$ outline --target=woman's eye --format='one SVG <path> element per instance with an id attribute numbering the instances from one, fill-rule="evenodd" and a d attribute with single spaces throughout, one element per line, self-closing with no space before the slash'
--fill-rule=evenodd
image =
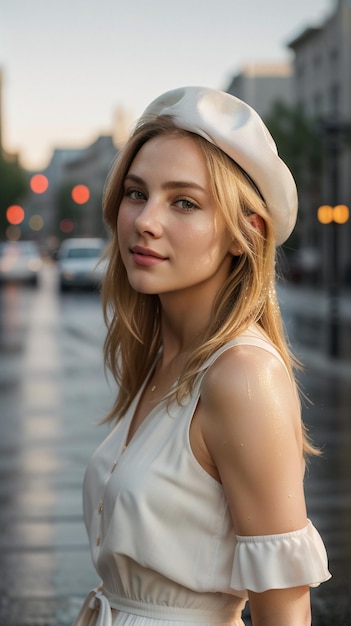
<path id="1" fill-rule="evenodd" d="M 125 195 L 133 200 L 143 200 L 145 199 L 145 195 L 142 191 L 135 189 L 128 189 L 125 191 Z"/>
<path id="2" fill-rule="evenodd" d="M 182 210 L 186 212 L 186 211 L 190 211 L 188 212 L 195 210 L 197 207 L 197 205 L 193 202 L 192 201 L 185 198 L 184 198 L 176 201 L 175 204 Z"/>

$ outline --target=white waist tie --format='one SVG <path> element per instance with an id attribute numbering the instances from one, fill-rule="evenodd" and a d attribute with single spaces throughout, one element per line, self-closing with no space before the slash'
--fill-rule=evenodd
<path id="1" fill-rule="evenodd" d="M 84 625 L 91 622 L 88 621 L 91 616 L 91 611 L 96 612 L 97 616 L 95 626 L 112 626 L 112 616 L 110 604 L 106 596 L 102 593 L 101 589 L 94 589 L 87 595 L 79 614 L 74 622 L 72 626 L 86 626 Z"/>
<path id="2" fill-rule="evenodd" d="M 219 610 L 215 609 L 211 610 L 207 609 L 188 608 L 164 605 L 160 606 L 120 597 L 107 598 L 101 587 L 90 591 L 86 598 L 78 615 L 72 626 L 87 626 L 91 624 L 95 626 L 112 626 L 113 621 L 116 617 L 115 611 L 131 615 L 144 617 L 153 620 L 173 621 L 177 626 L 184 625 L 198 626 L 200 624 L 213 624 L 219 626 L 229 626 L 244 625 L 240 617 L 246 601 L 236 597 L 235 606 Z"/>

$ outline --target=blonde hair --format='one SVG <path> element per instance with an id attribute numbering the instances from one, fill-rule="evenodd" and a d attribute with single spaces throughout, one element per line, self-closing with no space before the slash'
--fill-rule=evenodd
<path id="1" fill-rule="evenodd" d="M 123 416 L 149 373 L 161 345 L 160 326 L 160 309 L 158 296 L 138 293 L 130 286 L 120 254 L 117 235 L 117 214 L 123 195 L 124 179 L 138 151 L 151 138 L 162 135 L 178 135 L 192 138 L 201 149 L 207 166 L 212 194 L 229 230 L 242 252 L 239 257 L 233 257 L 230 274 L 215 299 L 210 323 L 200 345 L 195 346 L 190 352 L 173 395 L 179 403 L 191 392 L 201 365 L 220 347 L 241 333 L 252 323 L 257 323 L 278 350 L 293 380 L 293 369 L 295 362 L 287 345 L 275 288 L 275 270 L 276 250 L 273 224 L 264 201 L 253 184 L 239 166 L 217 147 L 198 135 L 177 128 L 170 116 L 161 116 L 155 121 L 142 120 L 120 154 L 107 182 L 104 195 L 104 210 L 105 220 L 111 232 L 111 239 L 107 253 L 109 262 L 102 288 L 102 303 L 107 332 L 104 348 L 105 365 L 111 372 L 119 388 L 119 393 L 111 410 L 103 421 L 106 422 Z M 263 219 L 265 227 L 264 235 L 248 219 L 249 214 L 256 214 Z M 304 452 L 314 452 L 304 429 Z"/>

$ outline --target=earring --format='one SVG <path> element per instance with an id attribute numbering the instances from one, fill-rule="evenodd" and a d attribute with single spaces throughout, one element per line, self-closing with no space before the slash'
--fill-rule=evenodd
<path id="1" fill-rule="evenodd" d="M 232 245 L 230 249 L 231 254 L 235 257 L 241 256 L 243 253 L 243 249 L 239 246 L 237 241 L 234 238 L 232 241 Z"/>

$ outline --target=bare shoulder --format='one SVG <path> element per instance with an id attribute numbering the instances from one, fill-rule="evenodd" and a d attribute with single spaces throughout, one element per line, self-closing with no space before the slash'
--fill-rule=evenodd
<path id="1" fill-rule="evenodd" d="M 209 458 L 226 493 L 237 533 L 250 535 L 286 532 L 292 528 L 302 528 L 305 523 L 305 512 L 302 482 L 303 469 L 301 420 L 300 407 L 294 386 L 284 365 L 275 354 L 256 346 L 242 345 L 227 349 L 211 366 L 204 377 L 200 397 L 198 424 Z"/>
<path id="2" fill-rule="evenodd" d="M 244 435 L 254 430 L 265 438 L 271 429 L 285 431 L 286 436 L 294 435 L 299 440 L 301 435 L 301 425 L 300 406 L 294 385 L 284 365 L 277 356 L 257 346 L 241 345 L 229 349 L 222 353 L 209 369 L 204 377 L 201 392 L 201 413 L 205 437 L 207 431 L 210 442 L 216 440 L 216 433 L 227 434 L 234 430 Z"/>
<path id="3" fill-rule="evenodd" d="M 263 397 L 267 395 L 271 397 L 273 391 L 275 396 L 281 392 L 285 397 L 287 393 L 295 398 L 295 387 L 290 378 L 286 368 L 278 357 L 270 352 L 259 347 L 251 345 L 239 345 L 228 349 L 222 353 L 208 370 L 203 380 L 201 395 L 205 402 L 221 402 L 223 398 L 229 396 L 234 402 L 246 401 L 254 401 L 257 396 Z"/>

